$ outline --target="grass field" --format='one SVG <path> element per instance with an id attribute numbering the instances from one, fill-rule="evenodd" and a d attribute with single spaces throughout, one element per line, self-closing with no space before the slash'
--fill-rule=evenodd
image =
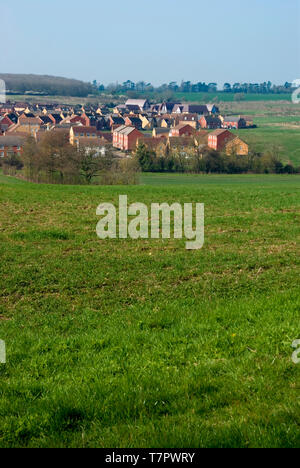
<path id="1" fill-rule="evenodd" d="M 299 232 L 300 176 L 233 176 L 143 175 L 140 186 L 124 187 L 87 187 L 34 185 L 0 175 L 0 238 L 1 242 L 0 337 L 7 344 L 7 365 L 0 364 L 0 447 L 300 447 L 299 381 L 300 366 L 292 363 L 292 342 L 300 337 Z M 184 240 L 99 240 L 95 233 L 97 219 L 95 212 L 99 203 L 107 201 L 117 204 L 119 194 L 127 194 L 130 202 L 204 202 L 206 211 L 205 244 L 201 251 L 186 251 Z"/>
<path id="2" fill-rule="evenodd" d="M 211 93 L 186 93 L 176 92 L 174 94 L 176 99 L 193 102 L 202 102 L 206 103 L 212 101 L 216 99 L 221 102 L 234 102 L 236 99 L 236 95 L 233 93 L 225 93 L 221 92 Z M 242 102 L 247 102 L 256 101 L 260 102 L 267 101 L 291 101 L 291 94 L 255 94 L 249 93 L 244 95 Z"/>
<path id="3" fill-rule="evenodd" d="M 249 144 L 251 149 L 262 152 L 270 148 L 274 147 L 278 148 L 280 158 L 284 163 L 291 162 L 296 166 L 300 166 L 300 106 L 292 103 L 271 101 L 273 102 L 255 102 L 233 103 L 224 103 L 220 105 L 221 111 L 224 115 L 232 114 L 251 115 L 257 128 L 238 131 L 239 136 Z"/>
<path id="4" fill-rule="evenodd" d="M 275 147 L 279 149 L 279 156 L 281 161 L 285 163 L 292 162 L 296 167 L 300 167 L 300 124 L 298 128 L 290 128 L 277 125 L 265 125 L 261 123 L 258 128 L 235 131 L 244 141 L 248 143 L 251 148 L 257 151 L 263 152 L 269 148 Z"/>

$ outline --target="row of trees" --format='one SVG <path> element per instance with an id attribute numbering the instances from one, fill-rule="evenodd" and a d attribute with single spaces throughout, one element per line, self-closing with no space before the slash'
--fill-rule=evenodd
<path id="1" fill-rule="evenodd" d="M 45 95 L 54 95 L 84 97 L 94 94 L 98 94 L 106 91 L 112 94 L 125 93 L 129 94 L 134 93 L 151 94 L 156 93 L 160 94 L 165 93 L 188 93 L 211 92 L 218 92 L 217 82 L 204 83 L 206 82 L 200 82 L 194 83 L 190 81 L 183 81 L 179 84 L 175 81 L 155 87 L 151 83 L 142 81 L 136 82 L 128 80 L 121 84 L 113 83 L 106 86 L 99 83 L 95 80 L 91 83 L 87 83 L 77 80 L 51 76 L 12 74 L 0 74 L 0 79 L 5 80 L 7 90 L 12 93 L 24 94 L 29 93 Z M 268 94 L 289 93 L 293 90 L 292 83 L 287 82 L 282 85 L 274 85 L 270 81 L 262 83 L 225 83 L 223 87 L 219 92 L 245 94 L 249 93 L 260 94 Z"/>
<path id="2" fill-rule="evenodd" d="M 241 156 L 234 154 L 228 155 L 212 150 L 208 148 L 200 150 L 192 146 L 183 149 L 179 147 L 172 150 L 167 150 L 164 155 L 158 154 L 154 151 L 147 148 L 146 144 L 140 144 L 135 154 L 136 161 L 143 172 L 170 172 L 193 173 L 227 173 L 231 174 L 252 173 L 287 173 L 291 174 L 300 172 L 300 167 L 296 168 L 291 164 L 284 165 L 278 158 L 276 152 L 276 148 L 271 148 L 262 154 L 258 153 L 251 153 L 247 156 Z"/>
<path id="3" fill-rule="evenodd" d="M 167 145 L 162 145 L 156 152 L 150 149 L 143 143 L 139 145 L 132 158 L 119 159 L 114 156 L 113 148 L 109 146 L 104 155 L 95 148 L 75 148 L 68 141 L 67 135 L 61 132 L 47 132 L 39 142 L 29 137 L 25 144 L 22 156 L 11 155 L 2 162 L 4 174 L 16 175 L 29 181 L 39 183 L 82 184 L 134 184 L 138 183 L 140 171 L 147 172 L 214 173 L 286 173 L 291 174 L 300 172 L 300 167 L 296 168 L 291 164 L 283 164 L 279 159 L 277 148 L 270 148 L 263 153 L 252 152 L 247 156 L 239 156 L 233 153 L 229 155 L 218 152 L 203 146 L 197 147 L 193 144 L 183 147 L 179 145 L 171 148 Z"/>
<path id="4" fill-rule="evenodd" d="M 95 91 L 107 91 L 111 93 L 118 93 L 123 92 L 128 93 L 132 92 L 141 93 L 151 93 L 155 92 L 162 93 L 168 91 L 173 93 L 177 92 L 186 93 L 213 92 L 218 92 L 217 82 L 206 83 L 202 82 L 193 83 L 190 81 L 182 81 L 180 85 L 175 81 L 155 87 L 150 83 L 142 81 L 136 83 L 128 80 L 122 84 L 114 83 L 110 84 L 106 87 L 102 84 L 98 84 L 96 80 L 93 83 L 93 87 Z M 221 91 L 219 92 L 230 93 L 242 93 L 246 94 L 250 93 L 257 94 L 268 94 L 291 93 L 293 89 L 292 83 L 287 82 L 282 85 L 275 85 L 268 81 L 269 82 L 257 83 L 225 83 Z"/>
<path id="5" fill-rule="evenodd" d="M 3 161 L 3 170 L 5 174 L 12 175 L 16 175 L 32 182 L 41 183 L 82 184 L 136 184 L 138 181 L 138 176 L 137 165 L 132 161 L 121 161 L 113 157 L 112 148 L 108 148 L 104 155 L 95 148 L 76 148 L 69 143 L 67 135 L 61 132 L 47 132 L 39 142 L 30 137 L 25 143 L 23 153 L 21 157 L 12 155 Z"/>

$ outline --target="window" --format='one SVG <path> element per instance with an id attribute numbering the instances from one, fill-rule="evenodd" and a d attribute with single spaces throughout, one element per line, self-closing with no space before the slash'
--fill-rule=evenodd
<path id="1" fill-rule="evenodd" d="M 4 157 L 4 152 L 0 152 L 0 157 Z"/>

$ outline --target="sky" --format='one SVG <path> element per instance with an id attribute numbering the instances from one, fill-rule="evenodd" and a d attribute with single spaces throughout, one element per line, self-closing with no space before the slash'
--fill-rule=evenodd
<path id="1" fill-rule="evenodd" d="M 126 80 L 150 82 L 155 85 L 181 80 L 216 82 L 222 86 L 224 82 L 263 82 L 269 80 L 277 84 L 300 78 L 300 0 L 212 0 L 150 0 L 90 0 L 86 2 L 79 0 L 53 0 L 46 2 L 39 0 L 15 0 L 11 2 L 0 0 L 0 18 L 2 42 L 0 53 L 0 73 L 29 73 L 62 76 L 89 81 L 96 80 L 101 83 L 121 83 Z"/>

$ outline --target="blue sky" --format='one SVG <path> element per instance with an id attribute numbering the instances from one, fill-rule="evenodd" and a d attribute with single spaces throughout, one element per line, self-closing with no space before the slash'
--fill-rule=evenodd
<path id="1" fill-rule="evenodd" d="M 96 79 L 102 83 L 145 80 L 157 85 L 165 82 L 186 80 L 224 83 L 245 81 L 256 82 L 271 80 L 275 84 L 300 78 L 300 0 L 215 0 L 211 1 L 195 0 L 152 0 L 148 2 L 140 0 L 90 0 L 86 2 L 77 0 L 53 0 L 48 3 L 38 0 L 15 0 L 10 3 L 0 0 L 1 37 L 7 37 L 7 42 L 3 40 L 0 55 L 0 71 L 4 73 L 26 73 L 47 74 L 77 78 L 89 81 Z"/>

